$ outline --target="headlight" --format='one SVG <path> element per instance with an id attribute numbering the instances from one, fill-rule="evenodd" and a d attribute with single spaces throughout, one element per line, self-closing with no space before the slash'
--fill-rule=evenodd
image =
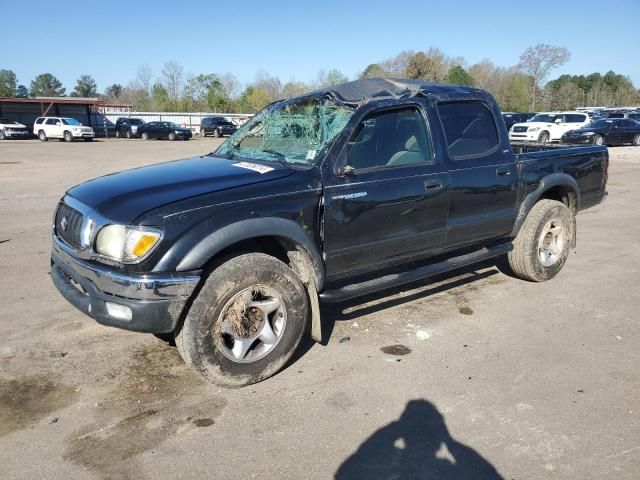
<path id="1" fill-rule="evenodd" d="M 83 130 L 82 129 L 78 127 L 75 127 L 71 129 L 75 132 L 79 132 Z"/>
<path id="2" fill-rule="evenodd" d="M 176 135 L 177 134 L 181 134 L 182 132 L 179 130 L 175 130 Z"/>
<path id="3" fill-rule="evenodd" d="M 596 135 L 595 134 L 595 132 L 589 131 L 585 132 L 584 132 L 581 134 L 588 136 Z"/>
<path id="4" fill-rule="evenodd" d="M 95 251 L 107 257 L 126 263 L 135 263 L 150 254 L 160 241 L 162 235 L 161 230 L 138 227 L 128 227 L 120 225 L 109 225 L 102 228 L 98 234 L 95 243 Z"/>
<path id="5" fill-rule="evenodd" d="M 535 132 L 539 130 L 540 130 L 541 127 L 531 127 L 526 131 L 531 132 Z"/>

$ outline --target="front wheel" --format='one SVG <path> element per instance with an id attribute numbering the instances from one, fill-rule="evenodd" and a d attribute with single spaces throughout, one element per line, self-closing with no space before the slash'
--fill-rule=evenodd
<path id="1" fill-rule="evenodd" d="M 550 136 L 548 132 L 544 131 L 539 135 L 538 140 L 538 142 L 542 144 L 546 144 L 549 142 Z"/>
<path id="2" fill-rule="evenodd" d="M 595 135 L 593 140 L 593 144 L 596 145 L 603 145 L 604 141 L 603 136 L 601 135 Z"/>
<path id="3" fill-rule="evenodd" d="M 115 132 L 115 136 L 118 140 L 121 137 L 120 130 L 118 129 L 117 128 Z"/>
<path id="4" fill-rule="evenodd" d="M 210 382 L 229 387 L 238 387 L 256 383 L 273 375 L 281 369 L 291 357 L 299 344 L 308 322 L 309 308 L 306 290 L 294 271 L 278 259 L 261 253 L 249 253 L 232 258 L 221 265 L 212 272 L 194 301 L 176 338 L 176 345 L 183 359 L 193 368 Z"/>
<path id="5" fill-rule="evenodd" d="M 634 135 L 632 143 L 635 146 L 640 146 L 640 134 L 635 134 L 637 135 Z"/>
<path id="6" fill-rule="evenodd" d="M 2 130 L 0 130 L 0 140 L 4 140 L 6 139 L 6 135 L 4 131 Z"/>
<path id="7" fill-rule="evenodd" d="M 221 135 L 219 129 L 216 128 L 215 130 L 214 128 L 213 135 L 215 138 L 219 138 Z"/>
<path id="8" fill-rule="evenodd" d="M 572 242 L 574 231 L 574 220 L 571 212 L 567 206 L 561 202 L 553 200 L 543 199 L 534 205 L 527 216 L 518 234 L 513 242 L 513 250 L 508 253 L 509 264 L 514 273 L 520 278 L 536 282 L 546 281 L 556 276 L 567 260 Z"/>
<path id="9" fill-rule="evenodd" d="M 141 139 L 145 141 L 149 139 L 149 137 L 148 133 L 144 132 L 143 134 L 142 132 Z"/>
<path id="10" fill-rule="evenodd" d="M 73 136 L 70 131 L 65 131 L 63 136 L 64 140 L 64 141 L 69 143 L 73 141 Z"/>
<path id="11" fill-rule="evenodd" d="M 176 139 L 176 134 L 173 132 L 171 132 L 170 134 L 169 132 L 168 139 L 171 141 L 175 141 Z"/>
<path id="12" fill-rule="evenodd" d="M 129 139 L 133 138 L 132 137 L 132 134 L 131 130 L 127 130 L 126 134 L 126 138 Z"/>

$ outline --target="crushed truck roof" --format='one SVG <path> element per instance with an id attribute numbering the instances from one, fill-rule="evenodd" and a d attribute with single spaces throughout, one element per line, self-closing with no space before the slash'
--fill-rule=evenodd
<path id="1" fill-rule="evenodd" d="M 353 104 L 369 100 L 378 100 L 390 98 L 394 99 L 410 97 L 421 95 L 432 95 L 441 100 L 464 97 L 474 98 L 483 97 L 487 95 L 483 90 L 465 86 L 433 83 L 425 80 L 415 80 L 396 78 L 377 78 L 372 78 L 357 80 L 326 88 L 320 89 L 301 97 L 315 96 L 330 96 L 340 103 Z"/>

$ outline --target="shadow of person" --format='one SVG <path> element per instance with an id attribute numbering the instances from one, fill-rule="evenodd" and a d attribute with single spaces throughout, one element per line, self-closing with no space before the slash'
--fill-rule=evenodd
<path id="1" fill-rule="evenodd" d="M 433 479 L 444 480 L 490 480 L 503 478 L 492 465 L 473 449 L 460 443 L 451 437 L 445 423 L 444 418 L 434 405 L 426 400 L 421 399 L 409 401 L 401 418 L 377 431 L 360 446 L 357 451 L 342 463 L 335 475 L 335 480 L 429 480 Z"/>

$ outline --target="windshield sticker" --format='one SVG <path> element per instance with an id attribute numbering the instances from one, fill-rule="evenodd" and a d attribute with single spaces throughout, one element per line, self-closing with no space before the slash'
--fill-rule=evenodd
<path id="1" fill-rule="evenodd" d="M 250 162 L 239 162 L 232 165 L 241 168 L 243 168 L 255 171 L 261 174 L 267 173 L 275 169 L 274 168 L 259 164 Z"/>

